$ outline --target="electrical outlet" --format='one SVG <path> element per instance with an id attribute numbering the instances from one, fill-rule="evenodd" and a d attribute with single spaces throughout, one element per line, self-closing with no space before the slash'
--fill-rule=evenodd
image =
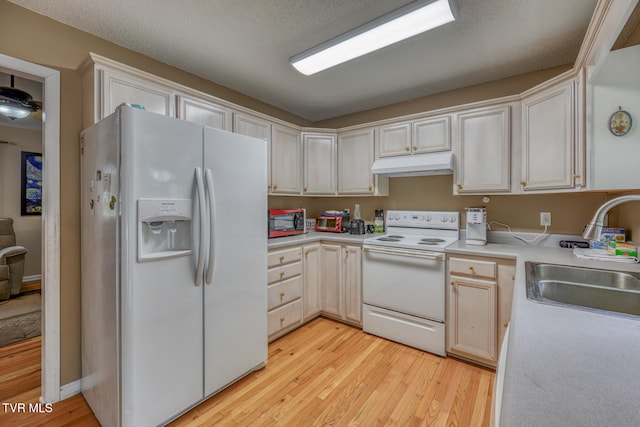
<path id="1" fill-rule="evenodd" d="M 540 215 L 540 225 L 543 226 L 551 226 L 551 213 L 549 212 L 541 212 Z"/>

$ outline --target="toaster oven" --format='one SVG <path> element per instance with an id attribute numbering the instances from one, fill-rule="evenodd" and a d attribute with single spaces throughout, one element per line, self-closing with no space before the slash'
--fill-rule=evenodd
<path id="1" fill-rule="evenodd" d="M 347 227 L 349 220 L 349 216 L 344 214 L 330 215 L 322 214 L 316 217 L 315 229 L 316 231 L 341 233 L 345 227 Z"/>

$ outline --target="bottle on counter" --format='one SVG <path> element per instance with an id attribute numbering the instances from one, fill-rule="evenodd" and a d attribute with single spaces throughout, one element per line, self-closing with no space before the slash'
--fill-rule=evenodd
<path id="1" fill-rule="evenodd" d="M 383 234 L 384 232 L 384 210 L 379 209 L 381 210 L 376 209 L 374 215 L 374 233 L 377 234 Z"/>

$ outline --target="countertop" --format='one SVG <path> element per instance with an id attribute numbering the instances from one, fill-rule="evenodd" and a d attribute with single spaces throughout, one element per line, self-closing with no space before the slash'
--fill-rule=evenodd
<path id="1" fill-rule="evenodd" d="M 319 232 L 310 231 L 308 233 L 291 236 L 279 237 L 268 239 L 268 250 L 276 249 L 294 245 L 301 245 L 323 241 L 328 241 L 340 243 L 346 243 L 361 244 L 366 239 L 380 236 L 380 234 L 374 234 L 354 235 L 347 233 Z"/>
<path id="2" fill-rule="evenodd" d="M 516 258 L 516 275 L 506 360 L 500 425 L 504 427 L 521 426 L 569 427 L 640 426 L 640 320 L 538 303 L 527 299 L 524 263 L 528 261 L 551 263 L 640 273 L 640 264 L 605 262 L 577 259 L 569 249 L 498 244 L 479 246 L 465 245 L 462 240 L 448 247 L 446 252 L 473 255 Z"/>

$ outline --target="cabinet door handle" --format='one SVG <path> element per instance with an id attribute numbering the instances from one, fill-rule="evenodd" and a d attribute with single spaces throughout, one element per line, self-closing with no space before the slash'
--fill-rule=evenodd
<path id="1" fill-rule="evenodd" d="M 373 188 L 370 184 L 369 186 L 369 191 L 372 191 L 373 189 Z"/>
<path id="2" fill-rule="evenodd" d="M 285 294 L 285 292 L 280 292 L 280 296 L 281 300 L 284 298 Z"/>
<path id="3" fill-rule="evenodd" d="M 523 179 L 520 183 L 523 187 L 526 186 L 526 181 L 524 180 Z"/>
<path id="4" fill-rule="evenodd" d="M 284 272 L 280 272 L 280 279 L 282 279 L 284 277 L 285 273 Z"/>
<path id="5" fill-rule="evenodd" d="M 413 148 L 413 151 L 417 151 L 417 146 L 414 145 L 412 148 Z"/>
<path id="6" fill-rule="evenodd" d="M 271 191 L 272 187 L 271 185 L 268 185 L 268 190 Z"/>
<path id="7" fill-rule="evenodd" d="M 281 317 L 280 320 L 281 326 L 284 321 L 286 319 L 283 317 Z"/>
<path id="8" fill-rule="evenodd" d="M 470 266 L 469 269 L 472 273 L 475 273 L 475 270 L 473 266 Z"/>
<path id="9" fill-rule="evenodd" d="M 506 328 L 507 326 L 508 328 L 509 323 L 510 322 L 504 322 L 503 326 Z"/>
<path id="10" fill-rule="evenodd" d="M 457 185 L 458 190 L 462 189 L 462 185 L 459 181 L 456 185 Z"/>
<path id="11" fill-rule="evenodd" d="M 410 147 L 408 146 L 407 146 L 405 147 L 405 151 L 408 151 L 406 152 L 410 151 Z"/>
<path id="12" fill-rule="evenodd" d="M 455 282 L 452 281 L 450 284 L 451 286 L 455 286 Z"/>
<path id="13" fill-rule="evenodd" d="M 283 263 L 285 257 L 284 256 L 281 256 L 279 257 L 280 263 Z"/>
<path id="14" fill-rule="evenodd" d="M 575 179 L 580 179 L 581 175 L 577 174 L 574 174 L 573 177 Z"/>
<path id="15" fill-rule="evenodd" d="M 277 190 L 277 185 L 274 185 L 273 188 L 274 191 Z"/>
<path id="16" fill-rule="evenodd" d="M 308 191 L 308 188 L 306 187 L 305 186 L 303 190 L 305 191 L 303 192 L 306 192 Z"/>

